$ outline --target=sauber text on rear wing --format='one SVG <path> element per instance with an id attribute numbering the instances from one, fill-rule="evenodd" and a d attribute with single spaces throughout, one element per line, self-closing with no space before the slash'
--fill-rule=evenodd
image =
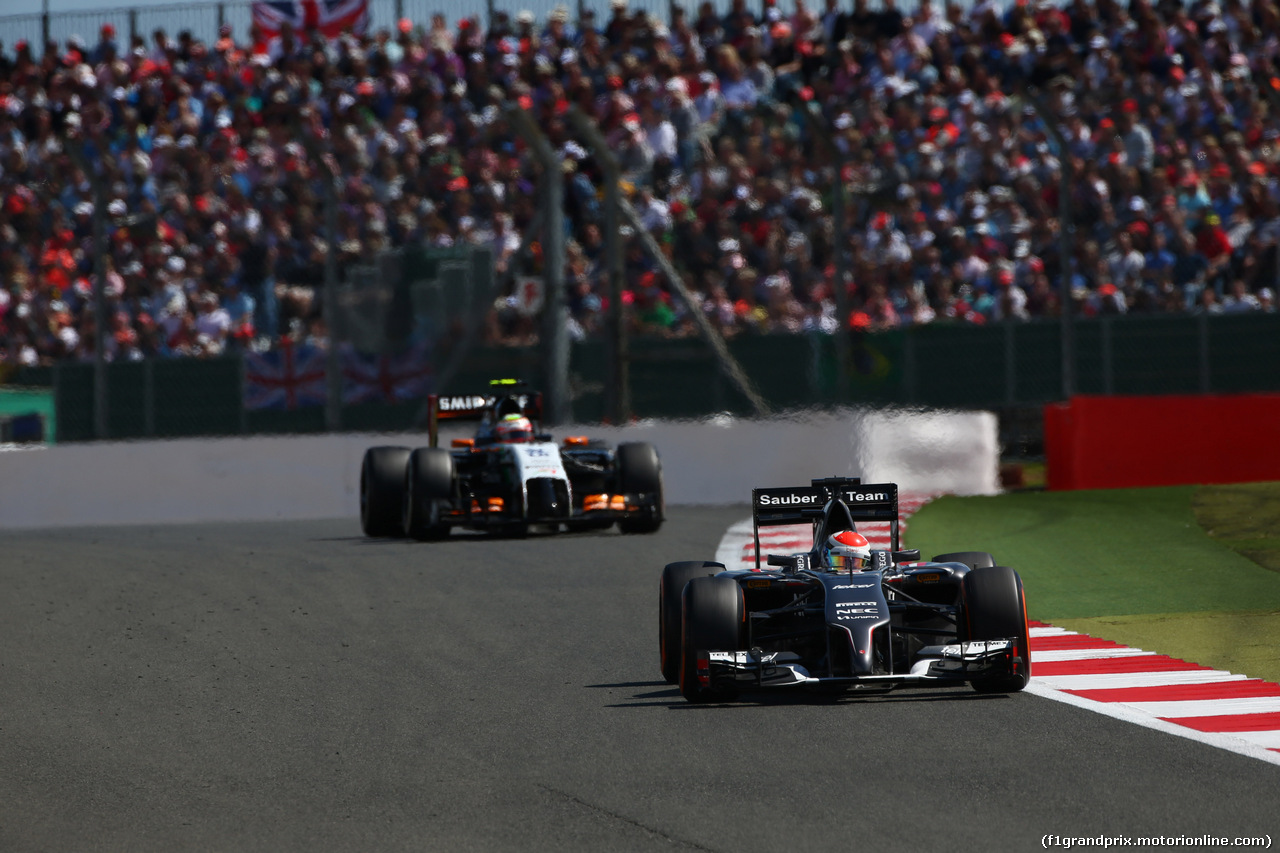
<path id="1" fill-rule="evenodd" d="M 765 526 L 811 522 L 814 526 L 815 544 L 818 532 L 824 532 L 828 505 L 835 500 L 849 509 L 849 520 L 889 522 L 891 532 L 891 548 L 896 551 L 899 547 L 898 510 L 898 489 L 896 484 L 862 484 L 859 478 L 836 478 L 814 479 L 810 486 L 761 488 L 752 490 L 752 507 L 757 569 L 760 564 L 759 528 Z M 837 504 L 831 508 L 843 514 Z"/>

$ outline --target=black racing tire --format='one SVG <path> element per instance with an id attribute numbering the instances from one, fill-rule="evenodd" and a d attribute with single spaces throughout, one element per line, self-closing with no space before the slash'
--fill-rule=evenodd
<path id="1" fill-rule="evenodd" d="M 986 677 L 972 682 L 973 689 L 983 693 L 1008 693 L 1021 691 L 1031 678 L 1031 661 L 1024 591 L 1020 576 L 1012 568 L 1001 566 L 978 568 L 965 575 L 962 584 L 963 613 L 961 619 L 962 641 L 1015 639 L 1015 654 L 1022 659 L 1014 673 Z"/>
<path id="2" fill-rule="evenodd" d="M 711 575 L 726 568 L 722 563 L 698 560 L 671 563 L 664 567 L 660 581 L 659 630 L 660 663 L 662 673 L 667 683 L 679 683 L 682 627 L 682 601 L 684 586 L 695 577 Z"/>
<path id="3" fill-rule="evenodd" d="M 665 518 L 665 503 L 661 463 L 656 449 L 650 444 L 642 442 L 621 443 L 617 449 L 617 459 L 619 490 L 626 495 L 645 494 L 649 496 L 637 514 L 621 518 L 618 523 L 619 529 L 623 534 L 640 534 L 657 532 Z"/>
<path id="4" fill-rule="evenodd" d="M 683 591 L 681 656 L 679 690 L 686 700 L 696 703 L 724 701 L 734 698 L 736 691 L 724 687 L 704 688 L 699 685 L 696 669 L 697 652 L 702 651 L 735 651 L 741 649 L 745 623 L 745 602 L 741 587 L 732 578 L 716 577 L 695 577 L 686 584 Z"/>
<path id="5" fill-rule="evenodd" d="M 953 552 L 935 556 L 932 561 L 939 563 L 955 562 L 962 563 L 973 569 L 987 568 L 995 566 L 994 558 L 990 553 L 984 552 Z"/>
<path id="6" fill-rule="evenodd" d="M 405 483 L 405 471 L 411 451 L 406 447 L 382 446 L 368 449 L 363 457 L 360 485 L 360 516 L 363 533 L 371 537 L 403 537 L 403 515 L 402 506 Z"/>
<path id="7" fill-rule="evenodd" d="M 454 459 L 449 451 L 442 448 L 424 447 L 412 451 L 406 463 L 403 509 L 403 527 L 405 535 L 420 541 L 437 540 L 448 537 L 451 525 L 441 520 L 443 512 L 452 507 L 456 490 L 456 475 Z"/>

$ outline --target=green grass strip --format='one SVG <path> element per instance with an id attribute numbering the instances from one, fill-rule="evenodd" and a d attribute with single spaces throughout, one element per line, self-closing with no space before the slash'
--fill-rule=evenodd
<path id="1" fill-rule="evenodd" d="M 927 505 L 910 520 L 909 544 L 921 548 L 924 558 L 943 551 L 976 550 L 990 551 L 999 563 L 1014 567 L 1024 578 L 1029 616 L 1047 621 L 1121 615 L 1280 610 L 1280 573 L 1270 571 L 1207 535 L 1198 523 L 1191 503 L 1197 487 L 1190 487 L 1062 492 L 1028 491 L 989 497 L 943 498 Z"/>
<path id="2" fill-rule="evenodd" d="M 1054 621 L 1060 627 L 1208 666 L 1280 683 L 1280 612 L 1200 612 L 1196 613 L 1103 617 L 1087 619 L 1067 619 Z"/>
<path id="3" fill-rule="evenodd" d="M 1280 682 L 1280 482 L 1216 486 L 1068 492 L 1023 491 L 994 497 L 944 498 L 929 504 L 911 519 L 908 544 L 921 549 L 925 558 L 946 551 L 985 549 L 1024 577 L 1029 615 L 1065 628 L 1217 668 Z"/>

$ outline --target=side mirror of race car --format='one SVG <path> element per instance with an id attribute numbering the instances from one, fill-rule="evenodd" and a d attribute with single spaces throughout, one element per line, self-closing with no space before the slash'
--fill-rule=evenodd
<path id="1" fill-rule="evenodd" d="M 810 557 L 806 554 L 799 554 L 797 555 L 768 555 L 766 558 L 767 565 L 776 566 L 783 568 L 784 572 L 794 572 L 810 569 Z"/>
<path id="2" fill-rule="evenodd" d="M 920 561 L 920 549 L 907 549 L 891 552 L 891 558 L 893 563 L 914 562 Z"/>

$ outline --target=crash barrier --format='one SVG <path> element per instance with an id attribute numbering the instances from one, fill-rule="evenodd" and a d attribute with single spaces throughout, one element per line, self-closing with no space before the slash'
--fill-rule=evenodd
<path id="1" fill-rule="evenodd" d="M 1280 480 L 1280 394 L 1129 397 L 1074 396 L 1068 403 L 1045 406 L 1046 484 L 1053 490 L 1138 487 Z"/>
<path id="2" fill-rule="evenodd" d="M 358 517 L 360 464 L 366 448 L 380 444 L 424 445 L 425 433 L 392 435 L 360 434 L 70 444 L 0 452 L 0 528 L 149 523 L 341 518 Z M 998 460 L 995 416 L 980 412 L 848 412 L 744 422 L 727 417 L 697 423 L 645 422 L 626 428 L 569 427 L 554 431 L 558 439 L 579 433 L 613 442 L 646 440 L 659 449 L 669 504 L 734 504 L 746 502 L 751 488 L 763 484 L 802 484 L 817 476 L 861 474 L 866 480 L 895 480 L 908 490 L 936 489 L 968 494 L 995 492 Z"/>
<path id="3" fill-rule="evenodd" d="M 853 404 L 918 405 L 956 409 L 1035 408 L 1063 398 L 1060 323 L 1047 321 L 979 326 L 936 324 L 854 337 L 846 391 L 838 388 L 834 339 L 826 335 L 738 335 L 728 346 L 774 411 Z M 1222 316 L 1153 316 L 1080 320 L 1074 325 L 1075 388 L 1081 394 L 1172 394 L 1280 392 L 1280 313 Z M 324 431 L 324 406 L 246 411 L 242 406 L 244 372 L 237 356 L 215 359 L 171 359 L 109 365 L 107 373 L 108 438 L 265 434 Z M 722 373 L 709 346 L 700 339 L 637 338 L 632 342 L 629 373 L 633 413 L 642 418 L 691 419 L 723 412 L 741 416 L 751 413 L 750 405 Z M 57 404 L 57 441 L 80 441 L 94 438 L 93 365 L 69 364 L 19 372 L 12 382 L 54 388 Z M 476 347 L 445 392 L 467 393 L 484 388 L 494 376 L 515 376 L 541 382 L 544 361 L 537 347 Z M 601 341 L 574 343 L 570 363 L 573 420 L 590 424 L 604 419 L 609 382 L 607 350 Z M 410 429 L 422 407 L 420 398 L 397 403 L 367 402 L 342 407 L 341 424 L 345 431 L 390 431 Z"/>

